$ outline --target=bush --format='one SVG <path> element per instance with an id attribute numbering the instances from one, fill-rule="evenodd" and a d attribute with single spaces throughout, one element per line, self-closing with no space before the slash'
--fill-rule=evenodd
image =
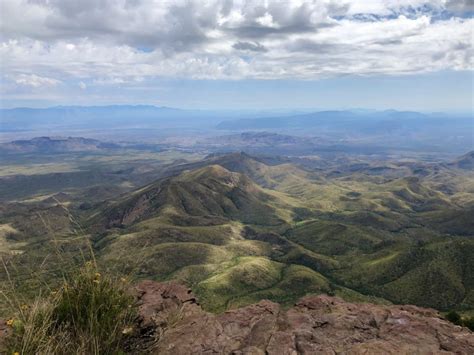
<path id="1" fill-rule="evenodd" d="M 472 331 L 474 331 L 474 317 L 470 317 L 463 320 L 463 325 L 467 327 Z"/>
<path id="2" fill-rule="evenodd" d="M 9 353 L 34 354 L 114 354 L 121 353 L 126 339 L 132 332 L 136 313 L 134 299 L 128 292 L 128 285 L 122 280 L 106 275 L 101 275 L 92 263 L 88 263 L 74 275 L 70 276 L 58 291 L 53 293 L 45 300 L 35 302 L 31 308 L 19 310 L 17 319 L 12 319 L 9 323 L 13 329 L 13 333 L 7 343 Z"/>
<path id="3" fill-rule="evenodd" d="M 459 314 L 455 311 L 453 311 L 453 310 L 446 314 L 445 318 L 449 321 L 455 324 L 460 325 L 461 325 L 461 318 Z"/>
<path id="4" fill-rule="evenodd" d="M 445 318 L 449 321 L 457 325 L 463 326 L 468 328 L 473 331 L 474 331 L 474 317 L 461 317 L 457 312 L 453 310 L 446 314 Z"/>

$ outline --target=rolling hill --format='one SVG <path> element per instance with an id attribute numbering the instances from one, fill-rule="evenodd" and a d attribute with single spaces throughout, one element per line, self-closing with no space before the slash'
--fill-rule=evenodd
<path id="1" fill-rule="evenodd" d="M 141 277 L 152 277 L 159 280 L 178 279 L 189 284 L 201 297 L 205 306 L 218 310 L 251 302 L 263 297 L 287 303 L 308 292 L 337 294 L 349 299 L 384 300 L 400 303 L 407 302 L 444 309 L 460 306 L 471 308 L 472 286 L 467 272 L 474 262 L 467 257 L 472 244 L 471 236 L 461 229 L 458 234 L 448 223 L 444 228 L 437 227 L 446 222 L 440 217 L 461 211 L 449 196 L 432 188 L 429 182 L 417 177 L 390 178 L 385 181 L 374 180 L 371 174 L 348 181 L 347 176 L 332 178 L 330 172 L 318 173 L 288 163 L 269 165 L 242 152 L 210 157 L 200 162 L 183 165 L 170 176 L 124 196 L 112 204 L 104 207 L 92 217 L 93 225 L 102 224 L 102 236 L 95 241 L 104 264 L 128 273 L 135 272 Z M 422 282 L 421 275 L 432 275 L 433 280 L 445 278 L 451 282 Z M 458 223 L 467 227 L 469 221 L 460 219 Z"/>
<path id="2" fill-rule="evenodd" d="M 58 275 L 60 262 L 49 250 L 57 244 L 78 262 L 77 253 L 91 243 L 98 262 L 105 269 L 137 279 L 178 280 L 190 286 L 197 295 L 205 309 L 219 311 L 248 304 L 266 298 L 288 305 L 308 293 L 337 295 L 348 300 L 382 303 L 411 303 L 443 310 L 456 309 L 463 312 L 474 309 L 474 284 L 469 271 L 474 267 L 471 210 L 474 194 L 471 172 L 444 164 L 336 159 L 315 164 L 304 159 L 254 157 L 244 153 L 211 154 L 203 160 L 165 165 L 154 171 L 158 179 L 138 188 L 132 188 L 109 200 L 81 208 L 79 195 L 57 194 L 61 199 L 45 199 L 23 208 L 23 215 L 36 206 L 43 220 L 58 223 L 54 237 L 36 227 L 41 219 L 20 223 L 19 214 L 21 203 L 2 216 L 5 233 L 3 239 L 4 251 L 21 250 L 19 254 L 10 257 L 22 273 L 47 255 L 53 266 L 50 275 Z M 29 286 L 26 275 L 22 286 L 27 295 Z M 84 197 L 93 192 L 84 188 Z M 71 219 L 76 212 L 80 220 Z"/>

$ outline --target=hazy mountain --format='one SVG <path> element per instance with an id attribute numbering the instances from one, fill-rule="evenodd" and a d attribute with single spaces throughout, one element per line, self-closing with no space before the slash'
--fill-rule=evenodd
<path id="1" fill-rule="evenodd" d="M 71 129 L 83 127 L 91 129 L 94 128 L 99 128 L 123 126 L 139 126 L 159 123 L 166 124 L 166 120 L 175 119 L 188 119 L 201 116 L 200 112 L 196 111 L 188 111 L 164 107 L 147 106 L 141 105 L 136 106 L 118 105 L 112 106 L 60 106 L 56 107 L 39 109 L 35 108 L 26 108 L 0 109 L 0 115 L 1 129 L 5 131 L 14 130 L 20 130 L 36 128 L 59 127 L 67 127 Z"/>
<path id="2" fill-rule="evenodd" d="M 223 110 L 219 111 L 205 110 L 191 110 L 166 107 L 160 107 L 149 105 L 113 105 L 109 106 L 61 106 L 46 108 L 24 108 L 0 109 L 0 131 L 17 131 L 34 129 L 63 128 L 70 130 L 79 129 L 101 129 L 127 127 L 139 128 L 148 127 L 170 128 L 175 127 L 211 127 L 223 120 L 240 118 L 259 117 L 263 115 L 287 115 L 292 111 L 286 110 L 278 112 L 257 110 Z"/>
<path id="3" fill-rule="evenodd" d="M 443 123 L 443 125 L 450 124 L 462 124 L 471 123 L 469 116 L 452 116 L 445 114 L 426 114 L 418 112 L 389 110 L 385 111 L 323 111 L 300 115 L 295 115 L 283 117 L 267 117 L 221 122 L 217 127 L 221 129 L 239 130 L 246 129 L 308 128 L 328 129 L 332 127 L 335 129 L 346 130 L 354 130 L 366 133 L 380 131 L 388 132 L 405 128 L 417 128 L 421 126 Z"/>
<path id="4" fill-rule="evenodd" d="M 236 131 L 259 130 L 274 131 L 285 134 L 300 134 L 318 136 L 332 143 L 325 148 L 331 151 L 361 152 L 363 154 L 374 154 L 396 150 L 407 150 L 448 152 L 458 154 L 473 145 L 472 136 L 472 117 L 468 115 L 459 115 L 439 113 L 428 114 L 418 112 L 389 110 L 385 111 L 347 110 L 345 111 L 323 111 L 306 114 L 272 117 L 266 117 L 223 121 L 217 125 L 217 129 Z"/>

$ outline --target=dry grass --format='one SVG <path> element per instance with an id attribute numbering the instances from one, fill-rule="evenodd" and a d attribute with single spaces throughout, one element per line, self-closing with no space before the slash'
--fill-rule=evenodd
<path id="1" fill-rule="evenodd" d="M 129 293 L 130 287 L 127 279 L 100 273 L 95 259 L 95 255 L 89 239 L 76 219 L 70 213 L 66 206 L 56 201 L 64 208 L 76 232 L 76 239 L 82 239 L 86 246 L 81 252 L 82 266 L 77 266 L 61 248 L 61 241 L 55 237 L 50 225 L 42 220 L 52 240 L 53 251 L 62 268 L 62 280 L 59 287 L 53 290 L 43 276 L 32 271 L 31 276 L 39 286 L 34 302 L 28 302 L 28 298 L 17 289 L 15 281 L 10 276 L 10 268 L 15 265 L 3 263 L 9 286 L 8 290 L 0 291 L 3 297 L 10 306 L 12 316 L 7 322 L 13 332 L 6 340 L 4 349 L 0 349 L 0 353 L 25 355 L 32 354 L 114 354 L 123 353 L 125 341 L 133 331 L 133 323 L 136 319 L 135 298 Z"/>
<path id="2" fill-rule="evenodd" d="M 136 318 L 136 311 L 133 296 L 129 294 L 129 286 L 125 279 L 116 278 L 109 275 L 101 275 L 94 264 L 90 262 L 74 274 L 67 276 L 62 286 L 46 297 L 39 297 L 31 306 L 19 305 L 17 312 L 8 322 L 12 329 L 12 335 L 7 339 L 5 353 L 33 354 L 116 354 L 122 352 L 127 338 L 133 331 L 133 323 Z M 9 300 L 16 305 L 18 300 Z"/>

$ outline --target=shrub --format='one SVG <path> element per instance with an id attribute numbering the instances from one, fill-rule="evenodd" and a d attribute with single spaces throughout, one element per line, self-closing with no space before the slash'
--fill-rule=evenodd
<path id="1" fill-rule="evenodd" d="M 474 331 L 474 317 L 461 317 L 457 312 L 452 310 L 446 314 L 445 318 L 449 321 L 457 325 L 463 326 L 468 328 L 473 331 Z"/>
<path id="2" fill-rule="evenodd" d="M 445 317 L 447 320 L 455 324 L 460 325 L 461 323 L 461 318 L 459 314 L 455 311 L 451 310 L 453 311 L 448 312 Z"/>
<path id="3" fill-rule="evenodd" d="M 474 317 L 470 317 L 463 320 L 463 325 L 467 327 L 471 330 L 474 331 Z"/>

